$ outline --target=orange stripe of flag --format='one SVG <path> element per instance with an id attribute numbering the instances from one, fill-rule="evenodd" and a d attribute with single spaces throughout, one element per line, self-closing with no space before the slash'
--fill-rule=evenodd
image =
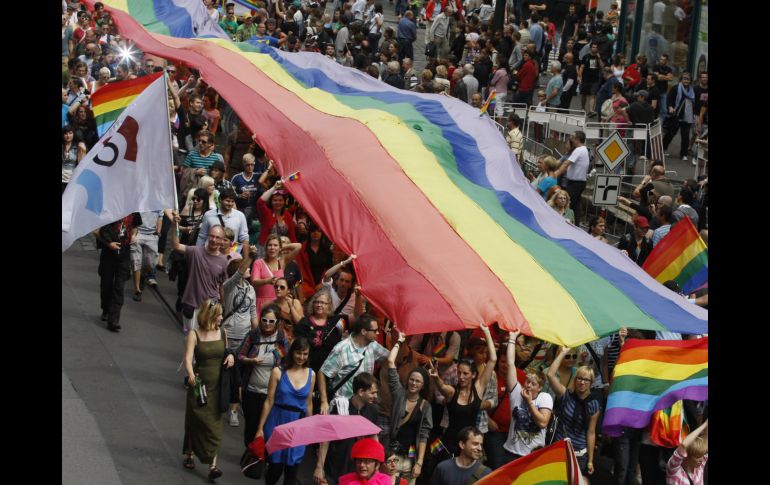
<path id="1" fill-rule="evenodd" d="M 130 80 L 122 81 L 105 86 L 94 93 L 91 97 L 91 101 L 93 106 L 101 104 L 125 97 L 138 95 L 154 81 L 164 73 L 160 72 L 154 74 L 145 76 Z"/>
<path id="2" fill-rule="evenodd" d="M 616 365 L 626 362 L 643 359 L 669 363 L 674 361 L 678 364 L 701 364 L 708 361 L 708 350 L 704 349 L 697 349 L 689 350 L 685 353 L 677 352 L 675 359 L 672 355 L 672 348 L 668 347 L 652 347 L 648 348 L 633 348 L 628 350 L 624 350 L 622 354 L 624 358 L 622 363 L 619 359 Z"/>
<path id="3" fill-rule="evenodd" d="M 657 244 L 646 260 L 643 269 L 654 278 L 663 271 L 675 260 L 680 256 L 683 251 L 699 238 L 699 234 L 688 217 L 686 221 L 683 219 L 673 227 L 669 233 Z"/>

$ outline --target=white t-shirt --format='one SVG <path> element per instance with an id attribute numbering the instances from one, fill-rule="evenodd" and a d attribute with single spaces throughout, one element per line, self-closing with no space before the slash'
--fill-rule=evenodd
<path id="1" fill-rule="evenodd" d="M 528 455 L 535 448 L 545 446 L 546 427 L 540 428 L 530 413 L 527 405 L 521 395 L 522 386 L 517 382 L 510 394 L 510 406 L 512 417 L 507 439 L 503 446 L 507 451 L 521 456 Z M 553 400 L 550 394 L 541 391 L 534 401 L 537 409 L 553 409 Z"/>
<path id="2" fill-rule="evenodd" d="M 573 163 L 568 167 L 566 175 L 567 179 L 577 181 L 586 181 L 589 166 L 590 162 L 588 148 L 582 145 L 581 147 L 575 148 L 567 159 Z"/>
<path id="3" fill-rule="evenodd" d="M 663 17 L 666 7 L 666 3 L 662 1 L 658 1 L 653 4 L 653 16 L 652 23 L 656 25 L 662 25 L 663 21 Z"/>

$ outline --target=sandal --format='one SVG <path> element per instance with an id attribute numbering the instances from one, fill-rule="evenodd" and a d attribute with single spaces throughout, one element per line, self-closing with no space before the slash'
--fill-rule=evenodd
<path id="1" fill-rule="evenodd" d="M 222 476 L 222 471 L 218 468 L 216 466 L 212 466 L 211 465 L 210 470 L 208 477 L 210 480 L 214 480 Z"/>
<path id="2" fill-rule="evenodd" d="M 194 469 L 195 467 L 194 459 L 192 455 L 187 455 L 183 461 L 183 466 L 188 469 Z"/>

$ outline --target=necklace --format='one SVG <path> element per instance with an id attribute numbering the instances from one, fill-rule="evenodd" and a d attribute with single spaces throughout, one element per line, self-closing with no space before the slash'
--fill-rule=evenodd
<path id="1" fill-rule="evenodd" d="M 417 402 L 419 399 L 419 395 L 417 398 L 413 400 L 407 398 L 405 399 L 409 402 Z"/>

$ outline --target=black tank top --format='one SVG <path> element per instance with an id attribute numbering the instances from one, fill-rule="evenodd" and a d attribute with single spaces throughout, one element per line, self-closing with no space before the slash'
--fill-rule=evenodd
<path id="1" fill-rule="evenodd" d="M 457 443 L 457 436 L 460 430 L 467 426 L 475 426 L 480 409 L 481 401 L 476 390 L 475 380 L 471 382 L 472 399 L 467 405 L 461 405 L 457 402 L 459 395 L 459 389 L 455 387 L 455 393 L 451 400 L 447 405 L 449 424 L 444 434 L 443 442 L 450 452 L 455 455 L 459 454 L 459 447 Z"/>

